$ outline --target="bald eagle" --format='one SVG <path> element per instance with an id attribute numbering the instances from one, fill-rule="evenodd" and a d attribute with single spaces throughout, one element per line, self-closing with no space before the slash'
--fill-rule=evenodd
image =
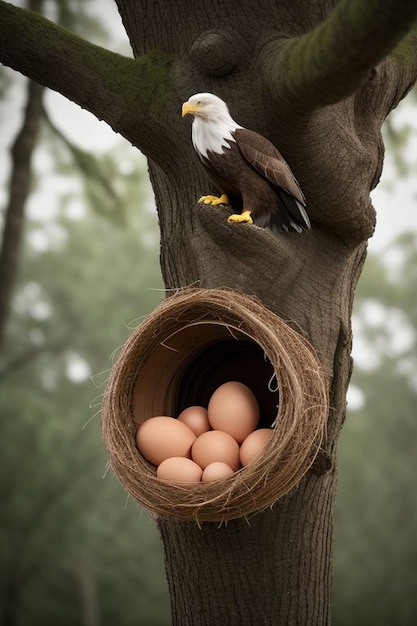
<path id="1" fill-rule="evenodd" d="M 306 202 L 302 191 L 290 168 L 274 145 L 262 136 L 239 125 L 231 116 L 225 102 L 212 93 L 197 93 L 182 105 L 182 116 L 193 114 L 192 135 L 193 145 L 201 161 L 215 182 L 220 197 L 210 195 L 200 197 L 199 202 L 212 205 L 230 204 L 234 209 L 239 209 L 242 213 L 232 215 L 228 218 L 228 222 L 254 223 L 258 226 L 281 232 L 293 230 L 299 233 L 308 230 L 311 226 L 306 210 Z"/>

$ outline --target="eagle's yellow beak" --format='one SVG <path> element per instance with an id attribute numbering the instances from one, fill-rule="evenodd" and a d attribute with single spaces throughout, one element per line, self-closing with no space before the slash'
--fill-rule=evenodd
<path id="1" fill-rule="evenodd" d="M 199 111 L 199 107 L 190 103 L 189 104 L 189 101 L 183 103 L 182 108 L 182 117 L 186 116 L 186 115 L 191 113 L 195 113 Z"/>

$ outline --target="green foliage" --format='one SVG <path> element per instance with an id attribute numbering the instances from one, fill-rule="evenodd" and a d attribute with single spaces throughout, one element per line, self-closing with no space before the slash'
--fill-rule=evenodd
<path id="1" fill-rule="evenodd" d="M 364 405 L 357 410 L 350 411 L 341 437 L 339 449 L 339 492 L 336 512 L 335 611 L 334 626 L 413 626 L 417 612 L 417 552 L 415 540 L 415 529 L 417 514 L 417 499 L 415 489 L 415 460 L 417 456 L 417 424 L 416 420 L 417 388 L 417 306 L 415 295 L 417 272 L 417 238 L 415 234 L 406 234 L 390 247 L 384 257 L 369 257 L 359 284 L 355 312 L 360 321 L 356 328 L 355 341 L 364 345 L 354 369 L 352 384 L 361 389 L 364 395 Z"/>
<path id="2" fill-rule="evenodd" d="M 129 325 L 152 308 L 161 298 L 157 238 L 154 219 L 139 206 L 124 228 L 91 212 L 76 222 L 61 214 L 56 222 L 66 235 L 59 244 L 53 241 L 42 252 L 32 247 L 39 224 L 29 223 L 22 271 L 8 335 L 7 358 L 3 359 L 3 383 L 0 387 L 2 461 L 1 498 L 9 504 L 3 510 L 0 528 L 0 569 L 7 573 L 3 593 L 10 594 L 9 585 L 15 588 L 18 624 L 58 623 L 71 625 L 82 622 L 83 608 L 80 572 L 85 570 L 91 579 L 102 624 L 167 624 L 168 604 L 159 544 L 154 526 L 146 514 L 141 514 L 106 468 L 107 459 L 101 439 L 99 415 L 100 398 L 111 362 L 110 355 L 129 335 Z M 25 365 L 9 373 L 6 364 L 14 361 L 22 354 L 28 355 Z M 41 349 L 32 360 L 29 356 L 33 347 Z M 153 237 L 156 245 L 149 247 L 148 240 Z M 11 599 L 2 597 L 3 606 Z"/>

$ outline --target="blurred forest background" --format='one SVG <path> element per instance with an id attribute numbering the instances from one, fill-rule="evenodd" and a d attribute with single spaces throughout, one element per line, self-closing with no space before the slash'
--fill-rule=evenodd
<path id="1" fill-rule="evenodd" d="M 128 497 L 109 470 L 101 436 L 99 411 L 102 393 L 115 354 L 137 324 L 163 297 L 160 273 L 158 224 L 144 158 L 109 128 L 58 95 L 34 86 L 20 75 L 0 67 L 0 201 L 2 226 L 12 216 L 0 263 L 18 261 L 10 309 L 5 281 L 0 290 L 0 430 L 1 452 L 0 495 L 0 626 L 166 626 L 170 623 L 169 602 L 162 552 L 155 525 L 149 515 Z M 413 92 L 389 118 L 385 128 L 387 152 L 383 181 L 373 197 L 379 217 L 377 230 L 357 292 L 354 314 L 354 372 L 349 395 L 349 410 L 339 447 L 339 489 L 336 514 L 334 626 L 414 626 L 417 613 L 417 495 L 415 487 L 417 448 L 417 297 L 417 99 Z M 43 2 L 47 16 L 99 44 L 130 56 L 130 52 L 113 0 L 50 0 Z M 24 195 L 25 181 L 30 181 L 30 194 Z"/>

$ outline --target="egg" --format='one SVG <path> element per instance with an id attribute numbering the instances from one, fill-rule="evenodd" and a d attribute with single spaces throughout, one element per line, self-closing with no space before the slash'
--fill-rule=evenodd
<path id="1" fill-rule="evenodd" d="M 157 468 L 157 477 L 169 482 L 176 483 L 197 483 L 201 481 L 202 473 L 202 468 L 190 459 L 183 457 L 171 457 L 164 460 Z"/>
<path id="2" fill-rule="evenodd" d="M 178 456 L 190 457 L 190 453 L 191 447 L 196 439 L 196 436 L 190 428 L 185 424 L 172 417 L 164 416 L 156 416 L 145 421 L 139 428 L 136 435 L 136 443 L 137 447 L 144 457 L 153 464 L 158 465 L 167 458 Z"/>
<path id="3" fill-rule="evenodd" d="M 195 441 L 191 450 L 191 456 L 194 461 L 204 469 L 211 463 L 218 461 L 225 463 L 231 467 L 235 472 L 239 467 L 239 447 L 235 439 L 229 434 L 225 432 L 215 430 L 211 430 L 199 436 Z"/>
<path id="4" fill-rule="evenodd" d="M 221 430 L 229 434 L 240 444 L 257 426 L 259 419 L 259 407 L 255 396 L 251 390 L 245 385 L 239 382 L 231 381 L 224 384 L 218 387 L 211 397 L 208 406 L 208 419 L 213 429 Z"/>
<path id="5" fill-rule="evenodd" d="M 204 470 L 202 474 L 202 482 L 209 482 L 215 480 L 221 479 L 226 477 L 233 473 L 233 469 L 228 465 L 226 463 L 217 461 L 209 464 Z"/>
<path id="6" fill-rule="evenodd" d="M 207 410 L 203 407 L 199 406 L 190 406 L 182 411 L 177 419 L 185 424 L 198 436 L 207 431 L 211 429 L 211 427 L 208 418 L 208 414 Z"/>
<path id="7" fill-rule="evenodd" d="M 248 465 L 259 453 L 272 435 L 273 430 L 269 428 L 264 428 L 253 431 L 248 436 L 241 445 L 240 450 L 240 461 L 242 466 Z"/>

